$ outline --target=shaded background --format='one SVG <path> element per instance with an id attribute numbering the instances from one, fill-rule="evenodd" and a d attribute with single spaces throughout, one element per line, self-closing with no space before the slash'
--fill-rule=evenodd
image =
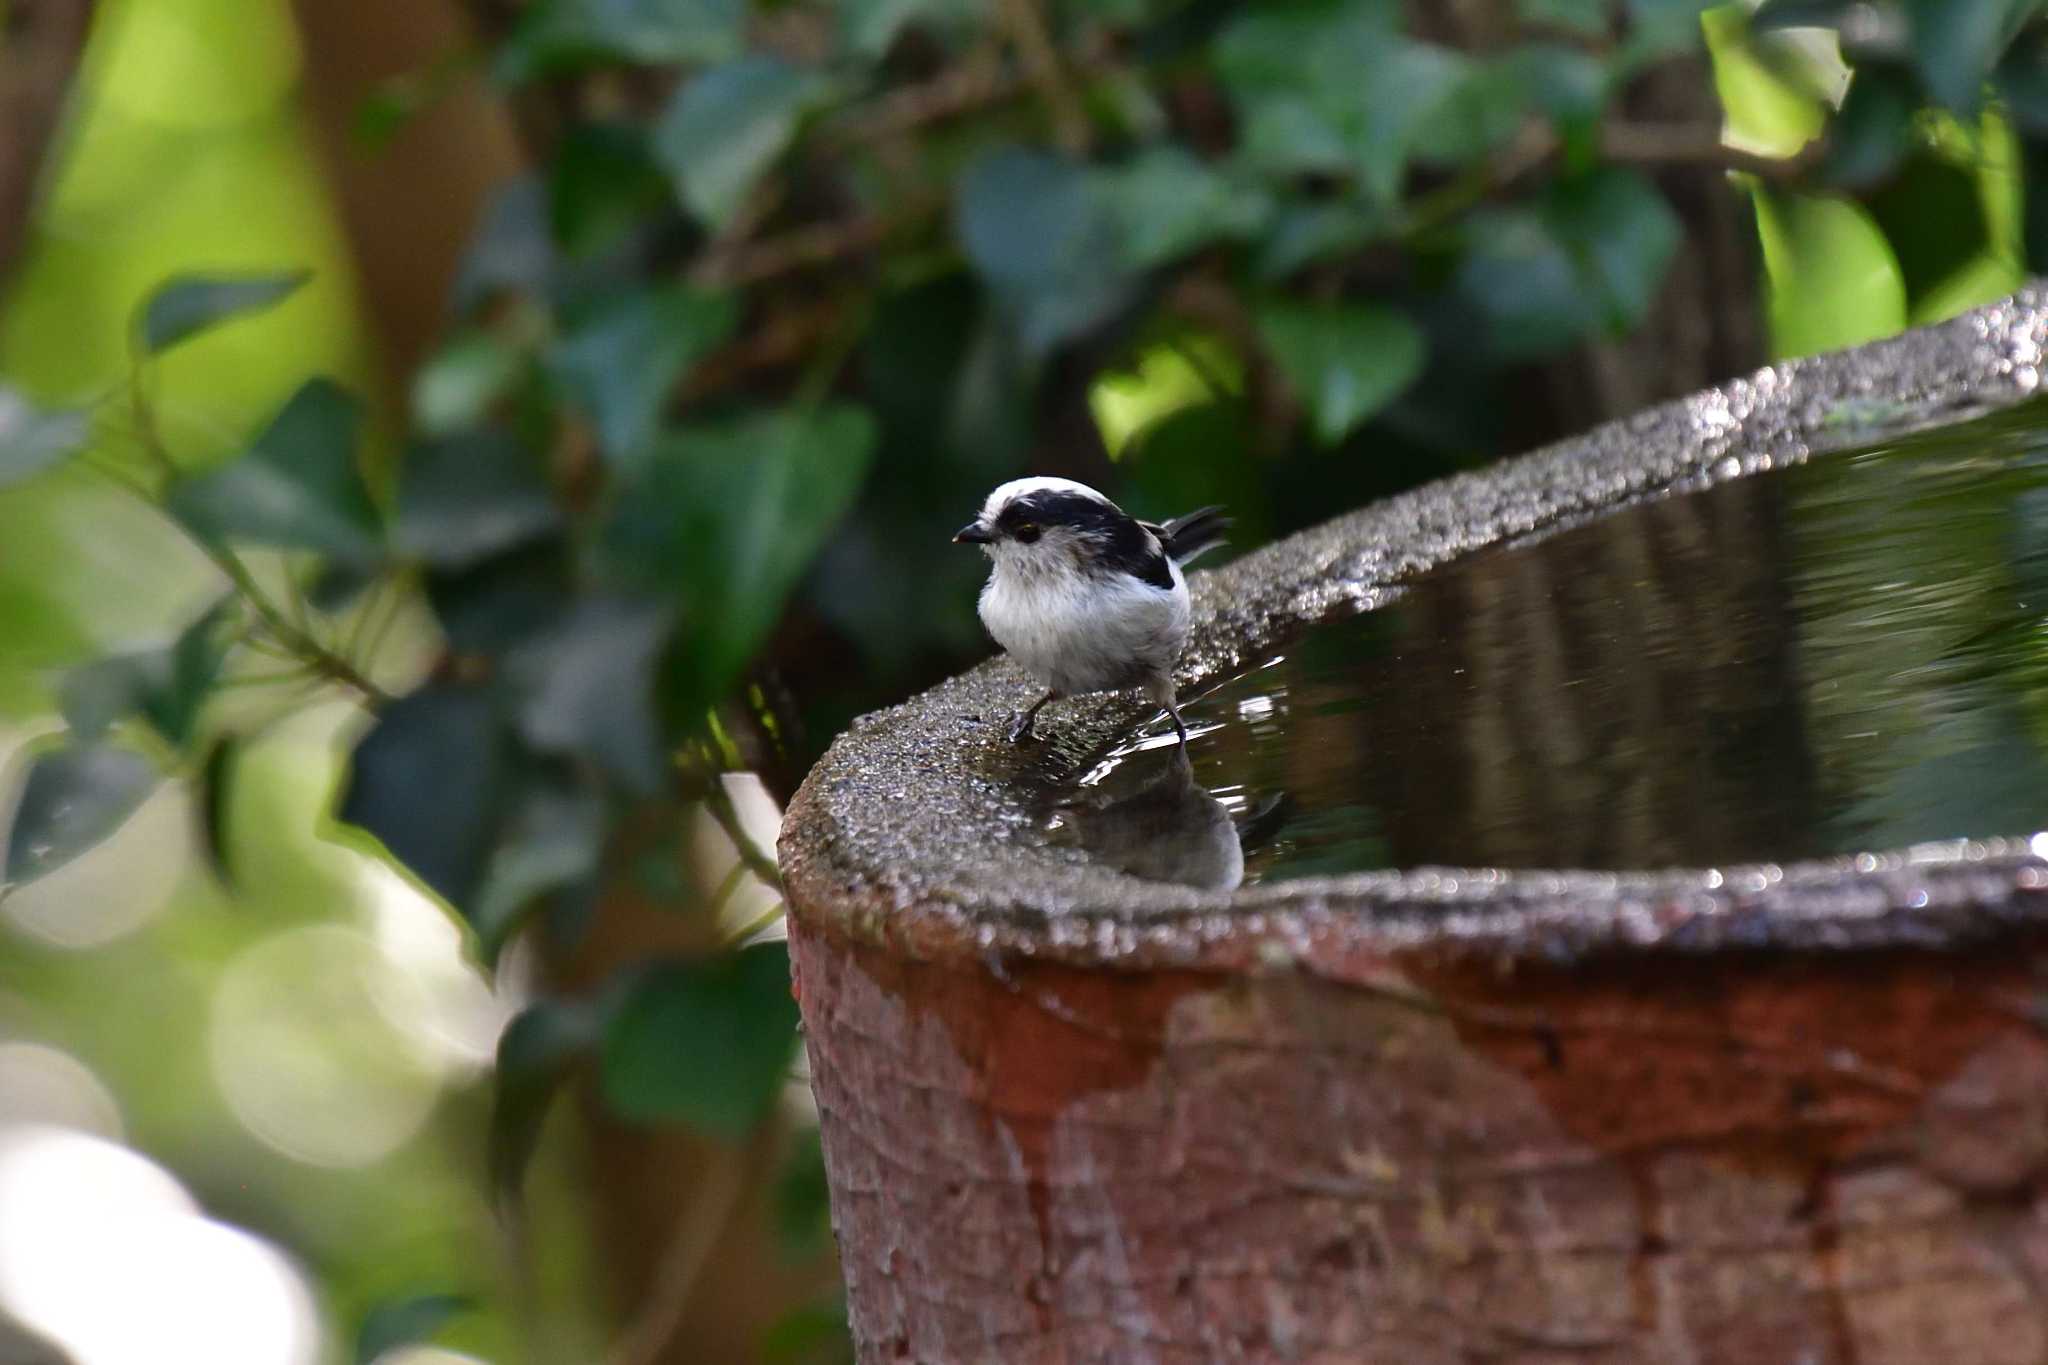
<path id="1" fill-rule="evenodd" d="M 767 857 L 780 804 L 837 728 L 983 655 L 971 602 L 985 565 L 946 540 L 994 482 L 1031 470 L 1085 478 L 1143 515 L 1227 502 L 1244 546 L 1778 358 L 1878 337 L 2009 293 L 2029 270 L 2048 121 L 2048 32 L 2021 0 L 1701 7 L 1683 0 L 1476 0 L 1472 3 L 940 0 L 748 4 L 741 0 L 3 0 L 0 53 L 0 810 L 14 809 L 0 909 L 0 1359 L 118 1362 L 834 1360 L 846 1351 Z"/>

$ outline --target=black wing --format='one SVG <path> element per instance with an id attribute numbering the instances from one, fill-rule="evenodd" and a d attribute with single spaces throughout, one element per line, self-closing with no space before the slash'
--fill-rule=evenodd
<path id="1" fill-rule="evenodd" d="M 1209 506 L 1159 524 L 1144 523 L 1159 539 L 1166 552 L 1177 562 L 1184 564 L 1224 541 L 1223 532 L 1233 524 L 1220 506 Z"/>

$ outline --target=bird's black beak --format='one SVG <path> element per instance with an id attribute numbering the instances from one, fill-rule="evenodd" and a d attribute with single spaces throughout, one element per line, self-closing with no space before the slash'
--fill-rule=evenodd
<path id="1" fill-rule="evenodd" d="M 992 543 L 997 537 L 994 530 L 981 521 L 977 520 L 961 528 L 953 537 L 953 543 L 984 544 Z"/>

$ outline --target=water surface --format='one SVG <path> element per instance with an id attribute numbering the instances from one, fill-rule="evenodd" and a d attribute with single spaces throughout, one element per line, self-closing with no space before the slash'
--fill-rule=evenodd
<path id="1" fill-rule="evenodd" d="M 1215 806 L 1242 831 L 1246 882 L 1424 864 L 1621 869 L 1781 861 L 1971 835 L 2018 834 L 2048 828 L 2048 402 L 1630 508 L 1532 542 L 1477 552 L 1418 580 L 1382 609 L 1310 631 L 1279 655 L 1183 706 L 1193 728 L 1191 784 L 1215 800 L 1207 806 L 1166 770 L 1173 754 L 1156 725 L 1100 759 L 1065 798 L 1094 809 L 1093 822 L 1051 815 L 1048 831 L 1135 872 L 1172 879 L 1196 860 L 1159 852 L 1177 818 L 1195 843 L 1215 843 Z M 1118 820 L 1119 793 L 1140 795 L 1145 818 Z M 1210 885 L 1229 861 L 1213 853 L 1200 865 Z"/>

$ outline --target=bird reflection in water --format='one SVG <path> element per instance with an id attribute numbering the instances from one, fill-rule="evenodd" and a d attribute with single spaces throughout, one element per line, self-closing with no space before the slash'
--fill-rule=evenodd
<path id="1" fill-rule="evenodd" d="M 1176 746 L 1130 754 L 1095 784 L 1055 806 L 1046 827 L 1055 843 L 1080 849 L 1096 861 L 1140 878 L 1183 884 L 1209 890 L 1232 890 L 1244 880 L 1246 836 L 1222 801 L 1196 783 L 1186 749 Z"/>

